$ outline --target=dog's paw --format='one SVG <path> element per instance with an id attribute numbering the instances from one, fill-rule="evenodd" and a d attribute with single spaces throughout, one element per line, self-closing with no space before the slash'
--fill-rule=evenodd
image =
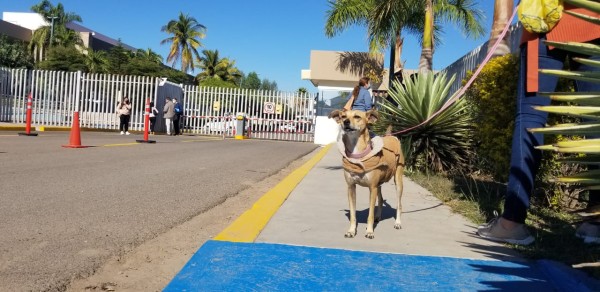
<path id="1" fill-rule="evenodd" d="M 397 223 L 394 225 L 395 230 L 396 229 L 402 229 L 401 224 Z"/>
<path id="2" fill-rule="evenodd" d="M 346 238 L 354 238 L 356 233 L 348 232 L 346 232 L 344 236 Z"/>
<path id="3" fill-rule="evenodd" d="M 374 233 L 372 232 L 367 232 L 365 235 L 366 238 L 373 239 L 374 237 Z"/>

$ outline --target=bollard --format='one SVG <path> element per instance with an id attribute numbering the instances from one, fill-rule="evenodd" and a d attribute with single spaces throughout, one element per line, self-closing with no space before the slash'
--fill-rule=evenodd
<path id="1" fill-rule="evenodd" d="M 157 142 L 153 140 L 149 140 L 149 122 L 150 116 L 149 118 L 150 112 L 150 100 L 149 97 L 146 101 L 144 119 L 144 139 L 142 140 L 136 140 L 136 142 L 141 143 L 155 143 Z"/>
<path id="2" fill-rule="evenodd" d="M 28 97 L 27 103 L 26 120 L 26 132 L 24 133 L 20 133 L 17 135 L 22 136 L 38 136 L 38 134 L 36 133 L 31 133 L 32 112 L 32 94 L 30 93 Z"/>

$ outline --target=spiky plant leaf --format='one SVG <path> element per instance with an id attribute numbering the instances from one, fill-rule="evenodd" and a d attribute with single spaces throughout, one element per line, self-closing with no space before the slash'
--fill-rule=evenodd
<path id="1" fill-rule="evenodd" d="M 563 147 L 567 148 L 574 147 L 593 146 L 600 145 L 600 139 L 582 139 L 578 140 L 570 140 L 560 141 L 554 144 L 559 147 Z"/>
<path id="2" fill-rule="evenodd" d="M 578 124 L 561 124 L 549 127 L 528 129 L 528 131 L 536 133 L 554 134 L 573 135 L 591 135 L 596 134 L 600 132 L 600 124 L 596 123 L 580 123 Z"/>
<path id="3" fill-rule="evenodd" d="M 546 96 L 550 97 L 553 100 L 557 101 L 577 103 L 578 105 L 585 106 L 600 106 L 600 92 L 540 92 L 539 95 Z"/>
<path id="4" fill-rule="evenodd" d="M 562 153 L 583 153 L 600 154 L 600 146 L 582 146 L 580 147 L 574 147 L 564 148 L 558 147 L 555 151 Z"/>
<path id="5" fill-rule="evenodd" d="M 595 17 L 590 16 L 583 14 L 567 10 L 562 11 L 567 14 L 571 15 L 589 22 L 600 25 L 600 19 Z"/>
<path id="6" fill-rule="evenodd" d="M 600 83 L 600 72 L 578 71 L 555 70 L 551 69 L 540 69 L 539 72 L 545 74 L 561 77 L 577 80 Z"/>
<path id="7" fill-rule="evenodd" d="M 573 183 L 589 185 L 595 185 L 600 184 L 600 179 L 596 178 L 577 178 L 565 177 L 561 177 L 556 179 L 557 182 L 566 183 Z"/>
<path id="8" fill-rule="evenodd" d="M 600 46 L 593 44 L 588 43 L 570 42 L 561 42 L 545 41 L 546 45 L 573 52 L 591 56 L 600 55 Z"/>
<path id="9" fill-rule="evenodd" d="M 533 108 L 544 112 L 562 114 L 569 116 L 585 118 L 590 119 L 600 119 L 600 107 L 595 107 L 573 106 L 534 106 Z"/>
<path id="10" fill-rule="evenodd" d="M 596 2 L 597 1 L 581 0 L 564 0 L 564 3 L 572 4 L 573 5 L 579 7 L 585 8 L 591 11 L 598 13 L 600 13 L 600 3 Z"/>
<path id="11" fill-rule="evenodd" d="M 578 57 L 574 57 L 573 60 L 579 63 L 594 67 L 600 67 L 600 61 L 596 60 L 594 60 Z"/>
<path id="12" fill-rule="evenodd" d="M 425 124 L 400 135 L 404 138 L 410 137 L 412 158 L 407 158 L 407 164 L 417 165 L 416 161 L 420 160 L 426 169 L 438 172 L 443 172 L 462 167 L 466 164 L 466 159 L 469 155 L 471 147 L 472 136 L 470 115 L 465 114 L 467 110 L 466 103 L 460 99 Z M 455 77 L 447 80 L 445 74 L 434 74 L 430 72 L 420 73 L 414 77 L 406 75 L 402 84 L 396 81 L 389 93 L 391 101 L 384 100 L 380 109 L 381 121 L 374 127 L 376 131 L 383 132 L 388 125 L 392 125 L 394 131 L 407 129 L 420 124 L 425 121 L 442 107 L 449 98 L 450 86 Z"/>

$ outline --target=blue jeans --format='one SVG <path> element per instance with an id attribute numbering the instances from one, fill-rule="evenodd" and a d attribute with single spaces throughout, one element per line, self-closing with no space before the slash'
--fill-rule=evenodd
<path id="1" fill-rule="evenodd" d="M 551 101 L 548 97 L 540 96 L 526 92 L 526 63 L 527 49 L 525 43 L 521 48 L 519 77 L 517 89 L 517 108 L 513 136 L 509 175 L 504 206 L 503 218 L 519 223 L 524 223 L 530 203 L 530 197 L 534 189 L 534 180 L 541 161 L 541 151 L 533 148 L 544 144 L 543 134 L 533 134 L 528 132 L 527 128 L 535 128 L 544 127 L 548 114 L 540 111 L 534 110 L 532 106 L 540 106 L 549 105 Z M 558 49 L 549 50 L 543 42 L 546 38 L 542 34 L 539 44 L 539 69 L 562 69 L 566 58 L 572 58 L 574 54 Z M 554 76 L 543 74 L 538 74 L 539 92 L 551 92 L 555 91 L 558 78 Z M 576 91 L 600 91 L 600 84 L 580 81 L 576 81 Z M 600 69 L 577 63 L 570 60 L 571 70 L 586 71 L 600 71 Z M 600 196 L 595 192 L 590 194 L 590 201 L 598 202 Z"/>

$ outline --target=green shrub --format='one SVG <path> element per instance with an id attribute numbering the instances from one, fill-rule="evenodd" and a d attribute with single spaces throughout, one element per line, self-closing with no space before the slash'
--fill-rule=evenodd
<path id="1" fill-rule="evenodd" d="M 509 54 L 495 58 L 485 65 L 480 74 L 472 85 L 467 91 L 465 98 L 468 100 L 475 123 L 474 129 L 475 149 L 477 159 L 475 163 L 477 168 L 493 176 L 495 180 L 506 182 L 508 175 L 512 137 L 516 105 L 517 82 L 519 66 L 519 61 L 517 56 Z M 466 79 L 472 77 L 472 72 L 468 72 Z"/>

